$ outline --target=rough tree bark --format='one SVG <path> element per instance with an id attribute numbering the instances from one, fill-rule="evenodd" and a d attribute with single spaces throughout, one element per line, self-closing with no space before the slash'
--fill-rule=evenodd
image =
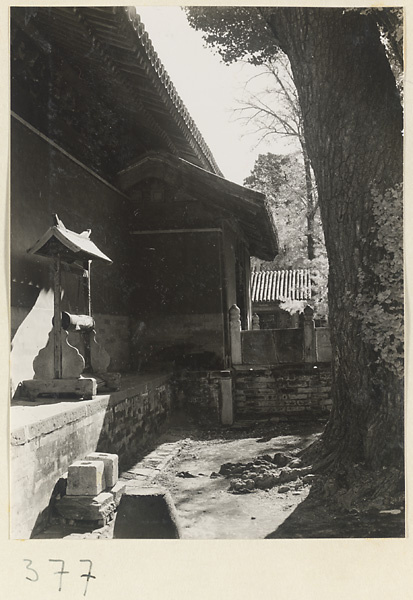
<path id="1" fill-rule="evenodd" d="M 372 184 L 380 194 L 402 182 L 402 110 L 393 75 L 380 40 L 377 27 L 370 17 L 340 9 L 300 8 L 260 9 L 281 47 L 289 57 L 301 105 L 307 148 L 316 179 L 330 269 L 329 280 L 329 306 L 333 353 L 333 411 L 322 440 L 324 450 L 336 472 L 349 471 L 356 464 L 362 464 L 377 473 L 392 472 L 389 494 L 401 492 L 403 476 L 403 382 L 401 377 L 393 372 L 372 346 L 362 338 L 360 317 L 354 311 L 358 294 L 364 292 L 360 272 L 369 271 L 380 259 L 380 254 L 371 241 L 376 225 L 372 207 Z M 366 275 L 369 286 L 375 285 L 373 279 Z"/>
<path id="2" fill-rule="evenodd" d="M 313 183 L 311 171 L 311 162 L 308 154 L 304 135 L 300 134 L 299 138 L 303 156 L 305 173 L 307 209 L 307 256 L 309 260 L 313 260 L 315 257 L 314 224 L 315 216 L 318 204 L 315 206 L 313 190 Z"/>

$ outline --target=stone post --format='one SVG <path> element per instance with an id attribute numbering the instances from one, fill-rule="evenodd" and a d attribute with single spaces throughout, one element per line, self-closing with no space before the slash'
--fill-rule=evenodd
<path id="1" fill-rule="evenodd" d="M 304 362 L 308 363 L 312 363 L 316 362 L 316 345 L 315 332 L 314 311 L 311 306 L 307 305 L 304 311 Z"/>
<path id="2" fill-rule="evenodd" d="M 252 330 L 260 330 L 260 319 L 258 315 L 256 313 L 252 315 Z"/>
<path id="3" fill-rule="evenodd" d="M 221 371 L 221 378 L 219 382 L 220 387 L 221 403 L 221 425 L 232 425 L 234 420 L 233 409 L 233 399 L 232 380 L 230 371 Z"/>
<path id="4" fill-rule="evenodd" d="M 242 364 L 241 332 L 241 328 L 240 311 L 239 307 L 234 303 L 229 310 L 230 322 L 230 334 L 231 356 L 231 360 L 233 365 L 238 365 Z"/>

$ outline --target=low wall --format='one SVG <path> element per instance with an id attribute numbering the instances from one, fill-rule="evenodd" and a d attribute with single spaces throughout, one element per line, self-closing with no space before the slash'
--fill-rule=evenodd
<path id="1" fill-rule="evenodd" d="M 267 364 L 303 362 L 303 354 L 304 334 L 303 329 L 295 328 L 290 329 L 279 329 L 273 330 L 267 329 L 248 331 L 241 331 L 242 355 L 242 360 L 243 364 L 259 365 Z"/>
<path id="2" fill-rule="evenodd" d="M 186 414 L 192 416 L 199 422 L 209 422 L 216 425 L 226 421 L 227 406 L 230 402 L 232 412 L 232 400 L 231 371 L 227 370 L 219 371 L 190 371 L 188 370 L 176 375 L 173 382 L 177 406 Z M 232 417 L 227 420 L 232 421 Z"/>
<path id="3" fill-rule="evenodd" d="M 132 464 L 141 448 L 166 420 L 172 406 L 172 391 L 169 374 L 152 375 L 123 378 L 121 391 L 106 395 L 98 396 L 91 400 L 54 402 L 45 400 L 34 403 L 19 401 L 11 406 L 11 537 L 26 539 L 44 527 L 48 517 L 48 508 L 55 485 L 71 463 L 82 458 L 89 452 L 98 451 L 119 454 L 121 470 Z"/>
<path id="4" fill-rule="evenodd" d="M 264 329 L 248 331 L 241 331 L 242 364 L 249 365 L 270 365 L 306 362 L 305 351 L 305 333 L 303 328 L 291 328 L 289 329 Z M 313 342 L 309 342 L 310 348 L 312 348 L 314 362 L 326 362 L 331 361 L 331 352 L 330 331 L 328 327 L 322 327 L 318 328 L 311 328 L 310 332 L 313 337 Z"/>
<path id="5" fill-rule="evenodd" d="M 235 419 L 272 417 L 276 420 L 287 420 L 306 417 L 312 418 L 317 416 L 327 415 L 331 406 L 331 368 L 329 364 L 320 363 L 316 365 L 310 364 L 276 366 L 271 368 L 265 367 L 244 368 L 240 366 L 234 370 L 233 379 L 233 391 Z"/>

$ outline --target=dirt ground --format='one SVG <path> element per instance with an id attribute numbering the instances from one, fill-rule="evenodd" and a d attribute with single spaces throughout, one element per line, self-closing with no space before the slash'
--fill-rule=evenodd
<path id="1" fill-rule="evenodd" d="M 140 485 L 164 487 L 169 491 L 176 508 L 183 539 L 248 539 L 339 538 L 384 538 L 404 536 L 404 509 L 368 512 L 344 511 L 317 499 L 311 491 L 313 474 L 288 481 L 286 485 L 278 483 L 244 493 L 234 493 L 234 474 L 220 474 L 221 466 L 231 463 L 253 464 L 253 469 L 267 469 L 267 460 L 279 453 L 288 454 L 290 458 L 298 457 L 301 451 L 317 439 L 323 428 L 323 423 L 238 423 L 235 427 L 224 429 L 199 428 L 191 421 L 184 422 L 177 419 L 159 439 L 138 458 L 138 462 L 123 475 L 131 480 L 150 474 Z M 44 538 L 57 537 L 69 537 L 110 539 L 113 535 L 114 520 L 107 525 L 90 533 L 84 529 L 55 523 L 38 537 Z"/>
<path id="2" fill-rule="evenodd" d="M 278 492 L 279 486 L 266 490 L 257 489 L 248 494 L 237 494 L 229 491 L 230 480 L 222 475 L 216 476 L 224 463 L 247 463 L 262 455 L 270 455 L 277 452 L 298 451 L 314 441 L 319 433 L 320 426 L 305 426 L 305 431 L 274 436 L 267 432 L 264 436 L 257 435 L 255 430 L 250 438 L 246 432 L 228 431 L 221 436 L 203 439 L 200 433 L 184 439 L 180 453 L 157 478 L 154 482 L 169 489 L 177 509 L 184 539 L 262 539 L 273 533 L 308 495 L 310 486 L 306 485 L 296 489 L 292 488 L 282 494 Z M 171 433 L 163 438 L 170 441 L 176 434 Z"/>
<path id="3" fill-rule="evenodd" d="M 297 455 L 321 434 L 323 427 L 321 423 L 280 424 L 258 423 L 220 431 L 173 429 L 158 442 L 177 440 L 180 436 L 182 443 L 180 452 L 154 481 L 170 491 L 178 512 L 184 539 L 343 538 L 387 538 L 404 536 L 404 510 L 359 512 L 338 510 L 336 506 L 327 504 L 310 493 L 312 483 L 291 482 L 286 486 L 277 485 L 270 489 L 255 489 L 249 494 L 238 494 L 230 491 L 230 479 L 221 475 L 216 477 L 223 463 L 252 462 L 258 457 L 279 452 Z"/>

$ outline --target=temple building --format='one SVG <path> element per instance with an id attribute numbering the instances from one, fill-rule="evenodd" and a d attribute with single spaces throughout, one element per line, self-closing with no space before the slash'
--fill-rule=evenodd
<path id="1" fill-rule="evenodd" d="M 47 339 L 53 310 L 53 286 L 49 262 L 27 251 L 51 224 L 52 214 L 57 214 L 68 229 L 77 233 L 91 228 L 91 239 L 112 261 L 111 266 L 96 263 L 92 265 L 91 284 L 92 309 L 100 342 L 110 347 L 111 371 L 133 371 L 162 362 L 216 369 L 228 368 L 229 344 L 228 310 L 235 302 L 240 308 L 243 329 L 251 328 L 250 254 L 269 261 L 277 252 L 276 230 L 264 196 L 224 179 L 211 153 L 168 76 L 134 8 L 117 7 L 16 8 L 11 9 L 11 109 L 11 162 L 12 384 L 13 394 L 20 382 L 33 376 L 32 361 Z M 72 314 L 85 312 L 79 279 L 69 268 L 62 271 L 62 310 Z"/>
<path id="2" fill-rule="evenodd" d="M 96 452 L 117 454 L 120 468 L 127 468 L 176 406 L 226 425 L 233 423 L 232 356 L 240 352 L 231 341 L 231 332 L 251 329 L 250 255 L 271 261 L 277 253 L 277 232 L 264 196 L 225 179 L 160 60 L 134 7 L 12 7 L 10 11 L 11 63 L 11 413 L 11 538 L 34 537 L 48 521 L 70 465 Z M 230 309 L 240 307 L 234 319 Z"/>

